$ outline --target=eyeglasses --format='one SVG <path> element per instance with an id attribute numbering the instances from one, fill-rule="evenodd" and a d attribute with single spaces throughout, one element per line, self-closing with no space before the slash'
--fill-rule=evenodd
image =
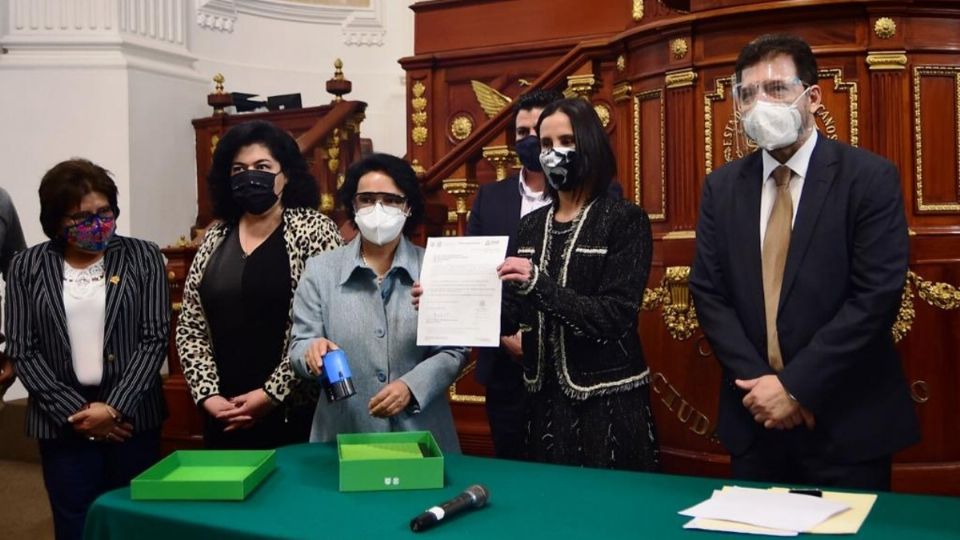
<path id="1" fill-rule="evenodd" d="M 371 207 L 379 202 L 385 207 L 390 207 L 403 210 L 406 209 L 407 199 L 405 196 L 392 193 L 378 192 L 362 192 L 355 195 L 353 201 L 356 209 L 361 209 Z"/>
<path id="2" fill-rule="evenodd" d="M 803 91 L 806 85 L 797 77 L 785 79 L 773 79 L 760 81 L 752 83 L 738 83 L 733 86 L 734 98 L 741 108 L 751 108 L 761 95 L 775 101 L 786 101 L 796 97 Z"/>
<path id="3" fill-rule="evenodd" d="M 98 210 L 94 213 L 88 212 L 80 212 L 67 216 L 68 224 L 70 226 L 76 226 L 91 221 L 96 217 L 103 221 L 107 221 L 115 219 L 115 213 L 113 209 L 109 207 L 105 207 Z"/>

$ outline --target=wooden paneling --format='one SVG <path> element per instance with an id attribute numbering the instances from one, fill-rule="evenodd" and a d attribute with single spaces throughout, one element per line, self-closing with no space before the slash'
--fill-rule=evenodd
<path id="1" fill-rule="evenodd" d="M 911 239 L 911 300 L 908 295 L 897 328 L 906 332 L 899 345 L 924 432 L 921 443 L 895 456 L 894 485 L 896 489 L 960 494 L 960 376 L 956 361 L 960 340 L 960 188 L 960 4 L 939 0 L 901 2 L 871 1 L 748 2 L 744 0 L 691 0 L 688 14 L 669 10 L 655 0 L 642 1 L 637 19 L 634 2 L 577 3 L 552 16 L 559 3 L 546 0 L 500 1 L 444 1 L 416 5 L 417 56 L 401 61 L 411 78 L 431 78 L 431 91 L 439 97 L 427 109 L 436 113 L 432 130 L 444 129 L 451 115 L 466 110 L 478 120 L 473 136 L 455 143 L 442 137 L 426 150 L 410 144 L 411 154 L 423 156 L 427 182 L 437 183 L 466 164 L 479 162 L 479 148 L 508 141 L 509 114 L 478 117 L 476 100 L 464 83 L 477 78 L 514 97 L 515 78 L 528 73 L 533 83 L 563 86 L 569 74 L 592 72 L 600 83 L 588 99 L 611 108 L 610 138 L 615 146 L 625 196 L 640 202 L 655 219 L 653 265 L 649 289 L 657 289 L 674 268 L 691 265 L 697 207 L 704 174 L 755 149 L 740 133 L 730 93 L 730 79 L 737 54 L 749 40 L 764 32 L 786 32 L 806 38 L 818 56 L 823 105 L 817 120 L 822 134 L 875 152 L 896 163 L 901 175 Z M 645 351 L 653 372 L 654 410 L 667 471 L 694 474 L 728 474 L 725 450 L 711 437 L 716 418 L 719 365 L 698 328 L 687 337 L 676 336 L 676 305 L 664 305 L 642 312 L 640 329 Z M 482 417 L 482 404 L 460 400 L 454 408 L 466 452 L 487 452 L 477 421 Z M 481 183 L 493 180 L 482 164 L 473 179 Z M 458 393 L 481 392 L 480 388 L 458 385 Z M 509 18 L 511 25 L 489 23 Z M 515 28 L 529 29 L 522 37 Z"/>

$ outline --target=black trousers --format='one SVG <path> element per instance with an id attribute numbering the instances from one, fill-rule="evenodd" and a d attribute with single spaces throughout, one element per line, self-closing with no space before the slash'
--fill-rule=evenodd
<path id="1" fill-rule="evenodd" d="M 731 461 L 733 477 L 738 479 L 780 484 L 802 484 L 815 486 L 860 489 L 872 491 L 890 491 L 892 456 L 888 455 L 862 461 L 848 461 L 837 458 L 832 451 L 831 445 L 821 432 L 808 430 L 803 425 L 790 430 L 763 430 L 748 450 L 739 456 L 731 456 Z"/>
<path id="2" fill-rule="evenodd" d="M 526 453 L 524 443 L 526 429 L 525 424 L 525 407 L 526 391 L 520 376 L 513 380 L 501 381 L 496 384 L 491 384 L 486 387 L 486 400 L 485 405 L 496 457 L 506 459 L 523 459 Z"/>
<path id="3" fill-rule="evenodd" d="M 54 521 L 56 540 L 82 540 L 87 511 L 97 497 L 108 491 L 128 485 L 129 481 L 159 460 L 160 448 L 160 428 L 152 430 L 138 433 L 121 443 L 105 441 L 92 441 L 71 432 L 58 439 L 39 441 L 39 445 L 44 481 L 48 494 Z"/>

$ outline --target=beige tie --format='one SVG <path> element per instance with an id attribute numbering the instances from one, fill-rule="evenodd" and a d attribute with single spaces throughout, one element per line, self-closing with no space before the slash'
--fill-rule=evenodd
<path id="1" fill-rule="evenodd" d="M 776 323 L 778 306 L 781 290 L 786 259 L 790 241 L 793 213 L 793 204 L 788 185 L 793 172 L 786 166 L 782 165 L 774 170 L 772 175 L 776 184 L 776 194 L 772 211 L 769 218 L 762 247 L 762 272 L 766 319 L 768 363 L 777 373 L 783 369 L 783 363 Z"/>

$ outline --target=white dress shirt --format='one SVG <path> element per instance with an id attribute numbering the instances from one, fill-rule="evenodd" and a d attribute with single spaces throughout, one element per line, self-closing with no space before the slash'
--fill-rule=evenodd
<path id="1" fill-rule="evenodd" d="M 793 213 L 791 226 L 795 223 L 803 186 L 814 147 L 819 134 L 815 128 L 813 133 L 785 164 L 793 173 L 789 185 L 789 189 L 793 205 Z M 776 184 L 772 176 L 773 171 L 782 164 L 765 150 L 762 151 L 763 169 L 760 215 L 760 245 L 762 249 L 768 222 L 773 208 L 776 195 Z"/>
<path id="2" fill-rule="evenodd" d="M 521 197 L 521 211 L 520 216 L 521 218 L 538 209 L 551 203 L 551 199 L 546 190 L 540 191 L 533 191 L 526 185 L 524 171 L 522 167 L 519 174 L 519 186 Z"/>

